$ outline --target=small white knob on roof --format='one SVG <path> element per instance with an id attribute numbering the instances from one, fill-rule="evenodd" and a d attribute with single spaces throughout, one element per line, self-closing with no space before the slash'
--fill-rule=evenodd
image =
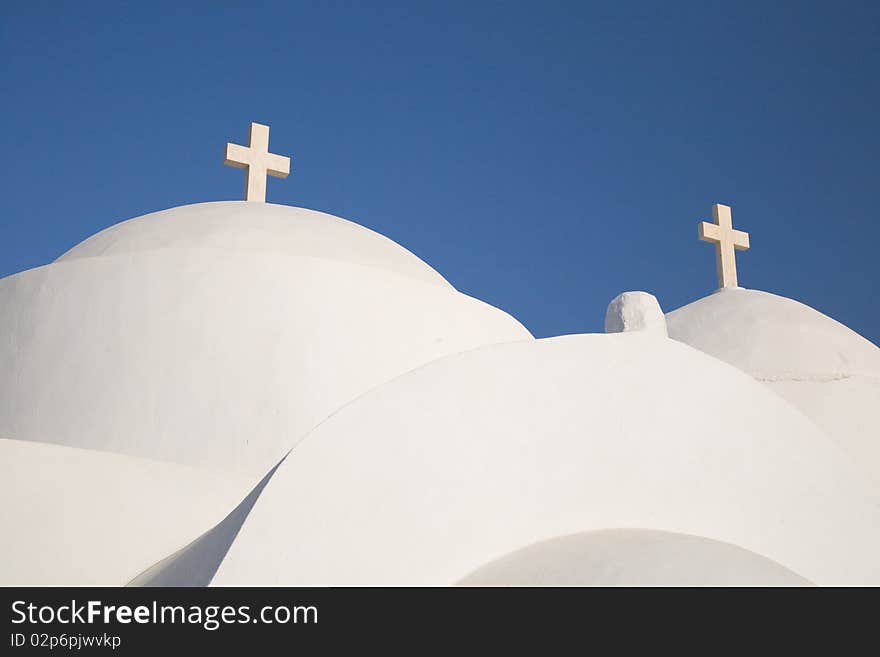
<path id="1" fill-rule="evenodd" d="M 666 337 L 667 333 L 666 319 L 656 297 L 646 292 L 640 291 L 631 291 L 622 293 L 613 299 L 607 307 L 605 319 L 605 332 L 610 333 L 642 331 Z"/>

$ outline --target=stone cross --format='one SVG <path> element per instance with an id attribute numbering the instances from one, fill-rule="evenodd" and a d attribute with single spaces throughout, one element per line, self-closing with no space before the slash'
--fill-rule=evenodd
<path id="1" fill-rule="evenodd" d="M 266 174 L 280 178 L 286 178 L 290 171 L 290 158 L 270 153 L 268 149 L 269 135 L 269 126 L 251 122 L 248 147 L 230 143 L 226 143 L 225 165 L 246 169 L 245 201 L 265 202 L 266 194 Z"/>
<path id="2" fill-rule="evenodd" d="M 747 250 L 749 246 L 749 233 L 732 228 L 731 207 L 716 203 L 712 208 L 714 223 L 700 222 L 698 229 L 699 240 L 715 243 L 716 249 L 716 259 L 719 287 L 738 287 L 735 254 L 735 250 Z"/>

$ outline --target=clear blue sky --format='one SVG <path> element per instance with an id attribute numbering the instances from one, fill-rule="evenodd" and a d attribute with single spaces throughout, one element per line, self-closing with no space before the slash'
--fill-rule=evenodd
<path id="1" fill-rule="evenodd" d="M 696 239 L 697 224 L 717 201 L 733 206 L 734 226 L 750 232 L 752 250 L 738 254 L 740 284 L 800 299 L 880 343 L 878 163 L 880 152 L 880 2 L 380 2 L 31 2 L 3 2 L 0 11 L 2 195 L 0 199 L 0 276 L 47 263 L 92 233 L 126 218 L 182 204 L 241 197 L 242 171 L 220 165 L 225 141 L 245 142 L 250 120 L 271 124 L 271 150 L 292 156 L 294 173 L 285 181 L 269 179 L 268 201 L 317 209 L 355 220 L 396 240 L 431 264 L 461 290 L 513 313 L 538 336 L 601 330 L 607 302 L 622 290 L 648 290 L 670 311 L 715 289 L 714 248 Z"/>

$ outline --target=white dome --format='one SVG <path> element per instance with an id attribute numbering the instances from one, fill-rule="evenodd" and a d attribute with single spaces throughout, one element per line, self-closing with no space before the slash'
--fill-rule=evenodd
<path id="1" fill-rule="evenodd" d="M 821 427 L 864 468 L 880 481 L 880 349 L 844 325 L 798 301 L 761 291 L 737 288 L 722 290 L 669 313 L 667 319 L 669 336 L 737 367 L 765 384 L 797 407 Z"/>
<path id="2" fill-rule="evenodd" d="M 610 529 L 582 533 L 546 540 L 504 556 L 482 567 L 462 580 L 459 584 L 465 586 L 759 586 L 809 586 L 808 581 L 771 560 L 733 545 L 700 537 L 669 532 L 633 529 Z"/>
<path id="3" fill-rule="evenodd" d="M 198 563 L 199 542 L 205 546 L 205 558 L 218 565 L 213 585 L 453 584 L 499 556 L 552 537 L 623 526 L 688 534 L 737 546 L 773 561 L 815 583 L 880 583 L 880 508 L 864 477 L 814 425 L 771 392 L 737 370 L 674 341 L 641 333 L 575 336 L 486 347 L 437 360 L 359 397 L 321 424 L 290 452 L 246 515 L 234 513 L 218 533 L 235 539 L 221 561 L 216 554 L 217 535 L 191 545 L 184 558 Z M 165 562 L 164 573 L 186 572 Z M 158 582 L 171 584 L 160 572 Z"/>
<path id="4" fill-rule="evenodd" d="M 853 375 L 880 376 L 880 349 L 844 325 L 800 302 L 763 291 L 738 288 L 724 288 L 714 293 L 667 314 L 667 323 L 670 336 L 727 362 L 762 380 L 797 379 L 828 380 Z"/>
<path id="5" fill-rule="evenodd" d="M 219 585 L 448 584 L 488 577 L 492 583 L 595 583 L 880 584 L 880 496 L 858 465 L 880 464 L 877 448 L 880 365 L 877 348 L 839 324 L 796 302 L 753 291 L 728 290 L 669 314 L 669 333 L 697 349 L 642 328 L 663 326 L 659 308 L 644 295 L 629 296 L 610 314 L 623 333 L 535 340 L 514 317 L 457 291 L 411 253 L 375 233 L 340 219 L 296 208 L 237 202 L 188 206 L 131 220 L 95 235 L 51 264 L 0 279 L 0 438 L 0 522 L 15 529 L 0 546 L 0 584 Z"/>
<path id="6" fill-rule="evenodd" d="M 307 211 L 250 203 L 219 203 L 179 208 L 125 222 L 96 236 L 54 263 L 0 280 L 0 436 L 101 450 L 186 464 L 229 469 L 254 477 L 262 476 L 299 438 L 349 400 L 386 381 L 435 358 L 492 343 L 533 339 L 527 330 L 508 314 L 454 290 L 418 259 L 385 238 L 343 220 Z"/>
<path id="7" fill-rule="evenodd" d="M 350 221 L 318 211 L 281 205 L 240 201 L 224 201 L 181 206 L 145 215 L 116 224 L 88 238 L 59 257 L 57 261 L 134 253 L 166 248 L 203 248 L 272 253 L 323 258 L 376 267 L 431 283 L 450 285 L 439 273 L 406 249 L 386 237 Z"/>

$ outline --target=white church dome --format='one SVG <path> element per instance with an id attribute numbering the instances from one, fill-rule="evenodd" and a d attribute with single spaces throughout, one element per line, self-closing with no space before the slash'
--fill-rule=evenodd
<path id="1" fill-rule="evenodd" d="M 259 478 L 302 436 L 346 402 L 400 374 L 439 357 L 491 343 L 533 339 L 520 322 L 498 309 L 458 292 L 427 265 L 395 243 L 353 223 L 316 212 L 257 203 L 227 202 L 181 207 L 123 222 L 89 239 L 53 263 L 4 278 L 0 282 L 0 437 L 95 449 L 189 465 L 222 468 Z"/>
<path id="2" fill-rule="evenodd" d="M 880 481 L 880 348 L 837 321 L 797 301 L 763 291 L 733 288 L 723 289 L 669 313 L 666 318 L 669 336 L 718 358 L 744 371 L 768 386 L 797 407 L 821 427 L 864 468 Z"/>
<path id="3" fill-rule="evenodd" d="M 269 126 L 252 122 L 248 147 L 228 142 L 224 163 L 246 169 L 245 202 L 205 203 L 174 208 L 119 223 L 83 241 L 52 263 L 0 279 L 0 522 L 9 531 L 0 545 L 0 584 L 162 585 L 741 584 L 880 584 L 880 493 L 864 470 L 880 476 L 880 350 L 845 327 L 799 303 L 757 291 L 725 290 L 664 316 L 656 297 L 644 292 L 624 292 L 607 308 L 606 333 L 536 340 L 514 317 L 459 291 L 403 246 L 354 223 L 312 210 L 265 204 L 266 176 L 287 177 L 291 160 L 268 150 Z M 720 284 L 736 286 L 735 250 L 749 247 L 748 233 L 733 229 L 729 206 L 714 205 L 714 223 L 702 222 L 699 236 L 715 243 Z"/>
<path id="4" fill-rule="evenodd" d="M 318 211 L 282 205 L 239 201 L 222 201 L 181 206 L 145 215 L 118 223 L 88 238 L 59 257 L 57 261 L 134 253 L 166 248 L 205 248 L 316 257 L 381 268 L 428 282 L 449 285 L 442 276 L 426 263 L 392 240 L 356 223 Z"/>
<path id="5" fill-rule="evenodd" d="M 399 377 L 354 400 L 312 431 L 220 525 L 135 580 L 140 584 L 291 585 L 452 584 L 519 549 L 556 537 L 615 528 L 677 533 L 701 538 L 672 545 L 691 557 L 679 559 L 662 574 L 668 582 L 693 582 L 699 575 L 688 561 L 735 564 L 737 572 L 778 584 L 782 572 L 792 581 L 828 584 L 880 582 L 880 507 L 866 480 L 823 433 L 793 408 L 743 373 L 680 343 L 643 332 L 605 335 L 584 335 L 489 346 L 440 359 Z M 741 552 L 714 549 L 712 540 L 740 548 Z M 762 558 L 780 565 L 768 569 Z M 622 564 L 614 556 L 605 565 Z"/>
<path id="6" fill-rule="evenodd" d="M 714 293 L 667 314 L 667 326 L 670 336 L 719 358 L 762 380 L 794 379 L 823 380 L 855 375 L 880 376 L 880 349 L 841 323 L 800 302 L 763 291 L 740 288 L 723 288 Z"/>
<path id="7" fill-rule="evenodd" d="M 664 531 L 633 529 L 605 529 L 564 536 L 542 541 L 499 558 L 467 576 L 459 584 L 465 586 L 807 586 L 811 583 L 767 558 L 734 545 L 700 537 Z"/>

